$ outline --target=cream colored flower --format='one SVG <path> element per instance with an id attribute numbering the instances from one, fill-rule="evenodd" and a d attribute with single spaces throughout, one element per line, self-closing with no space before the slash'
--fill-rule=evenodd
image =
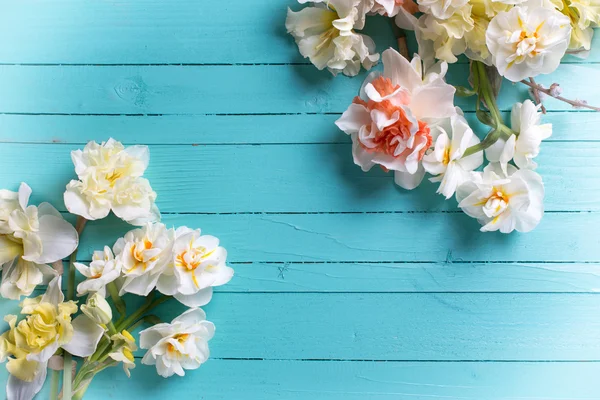
<path id="1" fill-rule="evenodd" d="M 27 298 L 21 304 L 21 314 L 25 315 L 24 319 L 17 323 L 17 317 L 13 315 L 8 315 L 4 318 L 9 324 L 9 330 L 0 336 L 0 361 L 8 360 L 7 367 L 10 375 L 7 387 L 7 399 L 30 399 L 42 388 L 46 375 L 46 366 L 51 356 L 61 347 L 72 354 L 81 357 L 87 357 L 94 352 L 104 330 L 84 315 L 80 315 L 73 320 L 71 316 L 78 310 L 76 304 L 72 301 L 65 302 L 60 286 L 60 276 L 51 281 L 45 294 L 35 298 Z"/>
<path id="2" fill-rule="evenodd" d="M 445 61 L 449 63 L 453 63 L 457 61 L 456 56 L 464 53 L 467 47 L 465 35 L 474 28 L 474 22 L 471 13 L 471 5 L 467 4 L 456 10 L 447 19 L 441 19 L 437 18 L 432 14 L 424 14 L 419 18 L 417 28 L 421 37 L 425 40 L 432 41 L 435 54 L 435 58 Z"/>
<path id="3" fill-rule="evenodd" d="M 309 59 L 319 70 L 326 68 L 335 75 L 341 72 L 346 75 L 351 76 L 358 74 L 362 65 L 367 70 L 377 63 L 379 55 L 375 53 L 375 45 L 370 37 L 356 33 L 354 29 L 363 29 L 366 10 L 362 0 L 304 0 L 299 3 L 315 3 L 313 7 L 307 7 L 298 12 L 288 10 L 286 22 L 286 29 L 295 39 L 302 56 Z"/>
<path id="4" fill-rule="evenodd" d="M 198 307 L 206 304 L 211 300 L 213 287 L 223 285 L 230 281 L 233 275 L 233 269 L 226 265 L 227 252 L 224 248 L 219 246 L 219 240 L 215 237 L 208 235 L 202 235 L 200 230 L 192 230 L 186 227 L 177 228 L 170 266 L 163 272 L 158 281 L 157 288 L 163 294 L 173 296 L 183 304 L 189 307 Z"/>
<path id="5" fill-rule="evenodd" d="M 143 227 L 130 231 L 122 238 L 118 239 L 113 248 L 117 262 L 121 265 L 122 274 L 125 278 L 119 294 L 132 293 L 146 297 L 155 286 L 161 274 L 171 260 L 174 235 L 173 229 L 167 229 L 163 223 L 148 224 Z"/>
<path id="6" fill-rule="evenodd" d="M 499 164 L 493 163 L 487 165 L 482 173 L 472 173 L 472 180 L 467 181 L 458 188 L 456 195 L 460 208 L 468 215 L 477 219 L 483 225 L 480 231 L 499 231 L 503 233 L 509 233 L 515 230 L 522 232 L 528 232 L 532 230 L 538 225 L 542 218 L 544 210 L 543 206 L 544 188 L 541 177 L 532 170 L 517 170 L 513 165 L 509 165 L 505 174 Z"/>
<path id="7" fill-rule="evenodd" d="M 107 142 L 100 144 L 93 142 L 88 143 L 83 150 L 73 151 L 71 155 L 79 179 L 70 182 L 64 195 L 65 205 L 70 212 L 83 217 L 88 220 L 94 220 L 106 217 L 111 210 L 120 218 L 134 225 L 140 225 L 161 219 L 155 204 L 156 194 L 151 188 L 147 180 L 142 177 L 149 160 L 149 152 L 147 146 L 133 146 L 126 148 L 120 143 L 111 138 Z"/>
<path id="8" fill-rule="evenodd" d="M 148 365 L 156 365 L 158 374 L 166 378 L 176 374 L 184 377 L 186 370 L 196 369 L 209 358 L 208 341 L 214 336 L 215 328 L 213 324 L 206 320 L 206 315 L 201 309 L 192 308 L 173 320 L 170 324 L 166 323 L 159 324 L 140 332 L 140 348 L 149 349 L 142 359 L 142 363 Z"/>
<path id="9" fill-rule="evenodd" d="M 86 279 L 77 286 L 78 295 L 82 296 L 88 293 L 98 293 L 105 298 L 106 294 L 106 285 L 116 280 L 120 276 L 121 270 L 121 264 L 114 256 L 110 248 L 106 245 L 103 251 L 94 251 L 92 261 L 89 266 L 79 263 L 73 263 L 76 268 Z"/>
<path id="10" fill-rule="evenodd" d="M 492 0 L 450 1 L 436 1 L 420 2 L 420 8 L 427 11 L 419 20 L 417 26 L 419 36 L 423 39 L 432 41 L 436 58 L 449 62 L 456 62 L 456 56 L 464 53 L 468 57 L 473 60 L 481 61 L 489 65 L 491 64 L 491 59 L 486 42 L 486 31 L 491 20 L 497 13 L 508 10 L 512 6 Z"/>
<path id="11" fill-rule="evenodd" d="M 138 349 L 134 338 L 126 329 L 110 337 L 113 343 L 112 348 L 113 350 L 109 353 L 109 357 L 118 362 L 123 362 L 123 368 L 127 376 L 130 377 L 130 371 L 128 370 L 135 368 L 135 359 L 132 353 Z"/>
<path id="12" fill-rule="evenodd" d="M 514 82 L 541 74 L 548 74 L 557 68 L 568 46 L 571 33 L 571 26 L 568 18 L 555 9 L 548 7 L 516 6 L 506 12 L 502 12 L 492 19 L 486 32 L 486 42 L 492 56 L 493 63 L 501 75 Z"/>
<path id="13" fill-rule="evenodd" d="M 469 3 L 469 0 L 417 0 L 419 6 L 419 10 L 424 13 L 429 14 L 437 19 L 446 20 Z"/>

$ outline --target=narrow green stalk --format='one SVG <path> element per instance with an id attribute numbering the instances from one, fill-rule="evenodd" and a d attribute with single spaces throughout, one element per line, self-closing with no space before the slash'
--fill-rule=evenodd
<path id="1" fill-rule="evenodd" d="M 108 331 L 111 336 L 117 333 L 117 331 L 112 321 L 110 321 L 107 325 Z"/>
<path id="2" fill-rule="evenodd" d="M 120 331 L 124 329 L 127 329 L 147 312 L 171 298 L 170 296 L 163 296 L 153 301 L 150 296 L 143 305 L 137 311 L 127 318 L 120 324 L 117 326 L 117 330 Z"/>
<path id="3" fill-rule="evenodd" d="M 69 267 L 67 281 L 67 287 L 66 300 L 74 300 L 75 284 L 75 272 L 76 270 L 74 264 L 76 262 L 77 254 L 78 250 L 76 249 L 71 255 L 69 259 Z"/>
<path id="4" fill-rule="evenodd" d="M 71 400 L 72 396 L 72 356 L 69 352 L 65 352 L 63 357 L 64 357 L 63 383 L 63 395 L 62 400 Z"/>
<path id="5" fill-rule="evenodd" d="M 53 370 L 52 373 L 51 383 L 50 394 L 50 400 L 58 400 L 59 389 L 60 379 L 60 372 L 57 370 Z"/>
<path id="6" fill-rule="evenodd" d="M 120 315 L 120 316 L 124 316 L 126 313 L 126 307 L 125 303 L 121 297 L 119 296 L 119 292 L 117 287 L 115 283 L 114 282 L 110 282 L 107 286 L 107 288 L 115 306 Z"/>
<path id="7" fill-rule="evenodd" d="M 483 99 L 494 120 L 502 124 L 502 118 L 499 111 L 489 78 L 486 73 L 485 66 L 482 62 L 474 61 L 475 67 L 478 73 L 478 86 L 480 97 L 483 97 Z"/>
<path id="8" fill-rule="evenodd" d="M 71 400 L 72 396 L 72 355 L 65 351 L 64 356 L 63 385 L 63 400 Z M 69 261 L 69 265 L 66 300 L 73 300 L 75 292 L 75 268 L 74 264 L 77 258 L 77 249 L 71 254 Z M 87 220 L 79 216 L 77 219 L 75 227 L 80 239 L 85 227 Z"/>
<path id="9" fill-rule="evenodd" d="M 497 105 L 496 101 L 490 81 L 483 63 L 475 61 L 473 61 L 472 76 L 474 89 L 478 92 L 477 109 L 479 111 L 479 105 L 482 100 L 488 109 L 492 120 L 489 124 L 493 124 L 493 128 L 481 142 L 468 148 L 462 156 L 466 157 L 489 148 L 501 138 L 507 138 L 516 133 L 505 125 Z"/>

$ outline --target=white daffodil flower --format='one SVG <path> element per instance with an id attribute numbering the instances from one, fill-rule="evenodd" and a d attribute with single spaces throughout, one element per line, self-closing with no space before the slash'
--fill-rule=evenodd
<path id="1" fill-rule="evenodd" d="M 433 142 L 427 120 L 448 117 L 455 114 L 453 103 L 455 89 L 443 80 L 447 67 L 446 63 L 440 63 L 424 72 L 420 57 L 415 55 L 411 63 L 393 49 L 388 49 L 383 53 L 384 75 L 371 74 L 362 86 L 361 96 L 357 97 L 336 123 L 338 127 L 352 137 L 354 162 L 367 172 L 376 164 L 387 170 L 395 171 L 395 183 L 406 189 L 413 189 L 421 183 L 425 172 L 420 161 Z"/>
<path id="2" fill-rule="evenodd" d="M 207 304 L 212 296 L 212 287 L 223 285 L 230 281 L 233 275 L 233 269 L 226 265 L 227 252 L 224 248 L 219 246 L 219 238 L 207 235 L 202 235 L 200 230 L 192 230 L 186 227 L 182 227 L 176 230 L 176 238 L 173 245 L 171 266 L 164 271 L 158 280 L 157 289 L 163 294 L 173 296 L 183 304 L 189 307 L 197 307 Z"/>
<path id="3" fill-rule="evenodd" d="M 303 57 L 307 58 L 320 70 L 326 68 L 335 75 L 341 72 L 346 75 L 351 76 L 358 74 L 362 65 L 367 70 L 377 63 L 380 55 L 375 53 L 375 45 L 370 37 L 356 33 L 353 29 L 362 29 L 364 25 L 365 15 L 367 11 L 363 0 L 299 0 L 300 3 L 315 3 L 313 7 L 307 7 L 298 12 L 288 9 L 286 24 L 286 29 L 294 38 Z"/>
<path id="4" fill-rule="evenodd" d="M 49 282 L 56 274 L 47 264 L 60 260 L 68 256 L 78 247 L 78 235 L 74 227 L 66 221 L 54 207 L 47 203 L 43 203 L 38 207 L 28 204 L 31 188 L 23 182 L 17 192 L 5 190 L 0 190 L 0 267 L 3 278 L 0 287 L 0 294 L 5 297 L 15 299 L 31 294 L 36 285 Z"/>
<path id="5" fill-rule="evenodd" d="M 531 100 L 527 100 L 523 103 L 516 103 L 513 107 L 511 115 L 511 125 L 513 130 L 518 133 L 518 137 L 512 134 L 508 140 L 500 139 L 486 150 L 486 157 L 491 162 L 499 162 L 504 172 L 507 173 L 506 169 L 509 161 L 514 159 L 516 166 L 521 169 L 535 169 L 538 165 L 532 160 L 539 155 L 542 140 L 549 138 L 552 134 L 552 124 L 540 124 L 542 113 L 539 112 L 540 106 L 536 106 Z"/>
<path id="6" fill-rule="evenodd" d="M 111 339 L 113 343 L 112 347 L 113 351 L 109 353 L 109 357 L 118 362 L 122 362 L 124 370 L 128 378 L 131 375 L 129 370 L 135 368 L 135 359 L 132 353 L 138 349 L 134 338 L 126 329 L 121 332 L 111 336 Z"/>
<path id="7" fill-rule="evenodd" d="M 3 265 L 2 272 L 2 281 L 0 285 L 0 295 L 5 298 L 17 300 L 22 296 L 28 296 L 33 292 L 37 285 L 44 284 L 48 284 L 53 278 L 57 276 L 57 272 L 51 267 L 45 264 L 40 264 L 25 260 L 21 257 L 17 257 Z"/>
<path id="8" fill-rule="evenodd" d="M 196 369 L 209 358 L 209 352 L 208 341 L 214 336 L 215 328 L 212 322 L 206 321 L 206 314 L 200 308 L 192 308 L 173 320 L 170 324 L 166 323 L 159 324 L 140 332 L 140 348 L 149 349 L 142 359 L 142 363 L 148 365 L 156 365 L 158 374 L 166 378 L 176 374 L 180 376 L 185 376 L 184 370 L 191 370 Z"/>
<path id="9" fill-rule="evenodd" d="M 14 192 L 9 190 L 3 189 L 0 190 L 0 234 L 10 234 L 14 232 L 9 225 L 9 218 L 13 211 L 18 210 L 26 210 L 32 190 L 26 183 L 21 183 L 18 192 Z"/>
<path id="10" fill-rule="evenodd" d="M 491 20 L 486 33 L 486 42 L 492 57 L 492 61 L 501 75 L 514 82 L 530 77 L 553 72 L 558 66 L 568 47 L 571 33 L 570 19 L 552 7 L 534 6 L 525 4 L 516 6 L 506 12 L 500 12 Z"/>
<path id="11" fill-rule="evenodd" d="M 161 274 L 171 260 L 174 235 L 173 229 L 167 229 L 163 223 L 148 223 L 143 227 L 130 231 L 122 238 L 118 239 L 113 248 L 117 262 L 120 263 L 124 281 L 119 294 L 132 293 L 146 297 L 155 286 Z"/>
<path id="12" fill-rule="evenodd" d="M 161 219 L 158 210 L 155 204 L 156 194 L 151 188 L 148 181 L 142 177 L 147 167 L 149 159 L 149 151 L 147 146 L 133 146 L 126 148 L 120 143 L 111 138 L 106 142 L 99 144 L 93 141 L 88 143 L 83 150 L 76 150 L 71 153 L 72 159 L 78 179 L 70 182 L 64 195 L 65 205 L 70 212 L 83 217 L 88 220 L 94 220 L 106 217 L 111 210 L 120 218 L 133 225 L 143 225 L 147 222 L 152 222 Z"/>
<path id="13" fill-rule="evenodd" d="M 441 120 L 437 125 L 431 125 L 432 135 L 435 139 L 433 150 L 424 156 L 423 165 L 426 171 L 435 176 L 429 180 L 435 182 L 441 182 L 437 192 L 443 195 L 448 199 L 454 195 L 456 188 L 469 179 L 470 173 L 483 164 L 483 155 L 481 151 L 463 158 L 466 149 L 480 142 L 462 115 L 457 113 L 457 115 Z"/>
<path id="14" fill-rule="evenodd" d="M 27 298 L 21 304 L 21 311 L 26 317 L 17 323 L 17 317 L 13 315 L 8 315 L 4 318 L 9 324 L 9 330 L 0 336 L 0 362 L 8 361 L 7 369 L 10 374 L 7 385 L 7 400 L 30 400 L 39 392 L 45 380 L 48 361 L 58 349 L 62 348 L 74 355 L 81 357 L 91 356 L 105 330 L 84 315 L 72 319 L 71 315 L 77 311 L 77 304 L 72 301 L 65 302 L 60 286 L 61 279 L 60 275 L 51 281 L 45 294 L 35 298 Z"/>
<path id="15" fill-rule="evenodd" d="M 517 170 L 513 165 L 508 165 L 506 175 L 498 163 L 492 163 L 487 165 L 482 173 L 472 173 L 472 179 L 464 183 L 458 188 L 456 195 L 460 208 L 468 215 L 477 219 L 483 225 L 480 231 L 499 231 L 503 233 L 509 233 L 515 230 L 522 232 L 528 232 L 532 230 L 538 225 L 542 218 L 544 210 L 543 206 L 544 188 L 540 175 L 531 170 Z"/>
<path id="16" fill-rule="evenodd" d="M 94 251 L 92 261 L 89 266 L 79 263 L 74 263 L 75 268 L 87 279 L 77 285 L 78 296 L 82 296 L 88 293 L 99 293 L 101 296 L 106 297 L 106 285 L 116 280 L 120 276 L 121 270 L 121 264 L 114 256 L 110 248 L 106 245 L 103 251 Z"/>

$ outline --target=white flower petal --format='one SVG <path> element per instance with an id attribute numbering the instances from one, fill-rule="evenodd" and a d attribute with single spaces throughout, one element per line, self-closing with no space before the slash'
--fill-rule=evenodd
<path id="1" fill-rule="evenodd" d="M 19 379 L 11 375 L 9 375 L 6 388 L 7 396 L 7 400 L 32 400 L 36 394 L 40 391 L 44 384 L 47 373 L 47 367 L 45 363 L 39 363 L 38 370 L 33 381 L 31 382 L 27 382 Z"/>
<path id="2" fill-rule="evenodd" d="M 405 189 L 410 190 L 414 189 L 419 186 L 424 176 L 425 170 L 420 162 L 417 170 L 413 175 L 407 172 L 397 171 L 394 172 L 394 180 L 396 184 Z"/>
<path id="3" fill-rule="evenodd" d="M 46 291 L 42 297 L 42 302 L 50 303 L 56 305 L 64 301 L 64 295 L 61 288 L 61 280 L 62 278 L 60 274 L 54 278 L 49 283 Z"/>
<path id="4" fill-rule="evenodd" d="M 74 331 L 73 336 L 70 342 L 62 346 L 68 352 L 79 357 L 87 357 L 94 353 L 98 343 L 104 333 L 104 329 L 97 324 L 85 315 L 80 315 L 73 319 L 72 323 Z"/>
<path id="5" fill-rule="evenodd" d="M 39 263 L 51 263 L 62 259 L 70 255 L 78 247 L 78 237 L 77 232 L 73 226 L 63 219 L 50 215 L 44 215 L 39 218 L 39 230 L 38 234 L 42 244 L 42 255 L 30 260 Z"/>
<path id="6" fill-rule="evenodd" d="M 200 290 L 194 294 L 189 295 L 185 295 L 178 293 L 174 295 L 174 298 L 183 304 L 189 307 L 198 307 L 203 306 L 209 303 L 212 297 L 213 290 L 212 287 L 207 287 L 207 288 Z"/>

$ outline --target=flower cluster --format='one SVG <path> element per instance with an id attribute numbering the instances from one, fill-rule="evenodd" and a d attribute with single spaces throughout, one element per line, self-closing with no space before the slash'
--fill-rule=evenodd
<path id="1" fill-rule="evenodd" d="M 438 192 L 448 199 L 456 195 L 460 208 L 483 224 L 482 230 L 507 233 L 514 230 L 526 232 L 534 228 L 542 219 L 544 190 L 541 177 L 532 170 L 537 166 L 533 160 L 539 153 L 541 141 L 551 136 L 551 125 L 541 125 L 539 108 L 529 100 L 515 105 L 512 114 L 512 129 L 506 128 L 495 131 L 497 139 L 485 152 L 489 163 L 482 172 L 476 171 L 484 162 L 484 152 L 474 150 L 483 145 L 468 124 L 459 108 L 453 106 L 454 88 L 443 80 L 447 65 L 441 62 L 426 70 L 418 55 L 410 62 L 391 48 L 383 53 L 384 70 L 382 75 L 371 75 L 363 85 L 362 92 L 336 122 L 337 126 L 352 137 L 354 162 L 366 171 L 376 164 L 387 171 L 394 171 L 396 184 L 406 189 L 415 189 L 428 172 L 432 182 L 439 182 Z"/>
<path id="2" fill-rule="evenodd" d="M 327 68 L 332 74 L 336 75 L 340 72 L 348 76 L 357 75 L 362 66 L 367 70 L 371 69 L 378 61 L 380 57 L 375 51 L 375 44 L 369 36 L 355 32 L 364 28 L 366 14 L 379 14 L 397 18 L 403 25 L 408 26 L 413 13 L 417 11 L 417 5 L 411 0 L 299 0 L 300 3 L 312 3 L 312 5 L 297 12 L 288 9 L 286 24 L 286 29 L 294 38 L 303 57 L 307 58 L 320 70 Z"/>
<path id="3" fill-rule="evenodd" d="M 558 83 L 545 88 L 534 81 L 536 75 L 553 73 L 567 52 L 584 57 L 591 46 L 592 30 L 600 21 L 600 1 L 590 0 L 416 0 L 416 4 L 405 0 L 339 0 L 316 4 L 297 13 L 288 10 L 287 28 L 296 38 L 302 54 L 307 56 L 320 70 L 330 62 L 337 66 L 341 54 L 346 55 L 345 62 L 356 61 L 350 75 L 356 75 L 363 58 L 348 48 L 343 52 L 329 51 L 323 40 L 330 37 L 358 35 L 353 30 L 364 27 L 367 14 L 378 14 L 393 18 L 399 28 L 415 31 L 419 52 L 410 60 L 406 51 L 401 54 L 390 48 L 382 53 L 383 71 L 369 74 L 349 107 L 336 122 L 337 126 L 351 137 L 354 163 L 367 172 L 376 164 L 386 172 L 393 171 L 396 184 L 405 189 L 417 188 L 427 173 L 432 176 L 428 180 L 439 184 L 437 191 L 447 199 L 456 197 L 459 208 L 482 224 L 481 231 L 528 232 L 538 225 L 543 215 L 544 187 L 541 176 L 534 171 L 542 141 L 552 136 L 552 125 L 540 123 L 545 109 L 542 103 L 543 96 L 550 96 L 574 106 L 600 110 L 583 102 L 563 98 Z M 528 85 L 535 103 L 528 99 L 513 105 L 510 124 L 506 124 L 496 102 L 503 78 Z M 477 97 L 475 107 L 477 119 L 491 130 L 481 139 L 465 119 L 463 111 L 455 106 L 454 95 Z M 461 55 L 467 57 L 470 65 L 469 88 L 451 86 L 445 80 L 449 63 L 455 63 Z M 336 10 L 351 10 L 347 25 L 334 18 L 325 31 L 326 18 L 310 18 L 309 15 L 334 15 Z M 367 70 L 372 64 L 362 62 Z"/>
<path id="4" fill-rule="evenodd" d="M 78 285 L 77 290 L 80 296 L 90 293 L 106 294 L 106 286 L 118 280 L 119 294 L 131 293 L 140 296 L 147 296 L 155 289 L 164 295 L 172 296 L 187 307 L 198 307 L 206 304 L 212 299 L 212 288 L 226 284 L 233 277 L 233 269 L 226 265 L 227 250 L 219 246 L 219 240 L 213 236 L 201 234 L 199 229 L 195 230 L 185 227 L 170 230 L 162 223 L 148 224 L 144 227 L 132 230 L 123 237 L 118 239 L 113 248 L 114 254 L 108 246 L 102 251 L 94 252 L 93 261 L 87 266 L 80 263 L 74 263 L 77 270 L 87 278 Z"/>
<path id="5" fill-rule="evenodd" d="M 81 398 L 95 375 L 106 368 L 121 364 L 128 377 L 135 366 L 134 354 L 139 348 L 147 350 L 141 363 L 155 366 L 160 376 L 184 375 L 186 370 L 196 369 L 209 358 L 208 341 L 214 336 L 215 328 L 200 308 L 211 300 L 213 287 L 226 284 L 233 277 L 233 270 L 226 265 L 227 254 L 217 238 L 187 227 L 169 228 L 157 221 L 158 214 L 154 201 L 156 196 L 142 175 L 149 162 L 148 148 L 143 146 L 126 147 L 112 139 L 100 145 L 90 142 L 84 150 L 71 152 L 79 180 L 70 182 L 64 196 L 67 208 L 78 216 L 76 228 L 66 221 L 56 209 L 44 202 L 38 207 L 27 205 L 32 190 L 24 183 L 17 192 L 0 190 L 0 263 L 2 270 L 1 295 L 13 299 L 32 294 L 38 284 L 48 284 L 46 293 L 34 298 L 25 298 L 20 304 L 22 316 L 6 315 L 9 330 L 0 335 L 0 362 L 7 362 L 8 373 L 7 398 L 11 400 L 31 400 L 44 384 L 49 366 L 69 372 L 64 374 L 63 398 Z M 118 239 L 112 248 L 108 246 L 94 252 L 90 263 L 75 263 L 79 236 L 88 221 L 105 217 L 111 210 L 121 219 L 140 226 Z M 189 309 L 167 324 L 151 312 L 154 308 L 173 298 Z M 66 302 L 61 287 L 62 259 L 71 255 Z M 85 278 L 77 285 L 77 295 L 88 297 L 81 306 L 73 299 L 76 270 Z M 144 297 L 144 303 L 129 310 L 124 298 L 133 295 Z M 74 368 L 72 356 L 85 358 L 73 379 L 70 373 Z M 132 334 L 142 324 L 151 325 L 140 333 L 139 343 Z M 55 269 L 45 263 L 54 263 Z"/>

